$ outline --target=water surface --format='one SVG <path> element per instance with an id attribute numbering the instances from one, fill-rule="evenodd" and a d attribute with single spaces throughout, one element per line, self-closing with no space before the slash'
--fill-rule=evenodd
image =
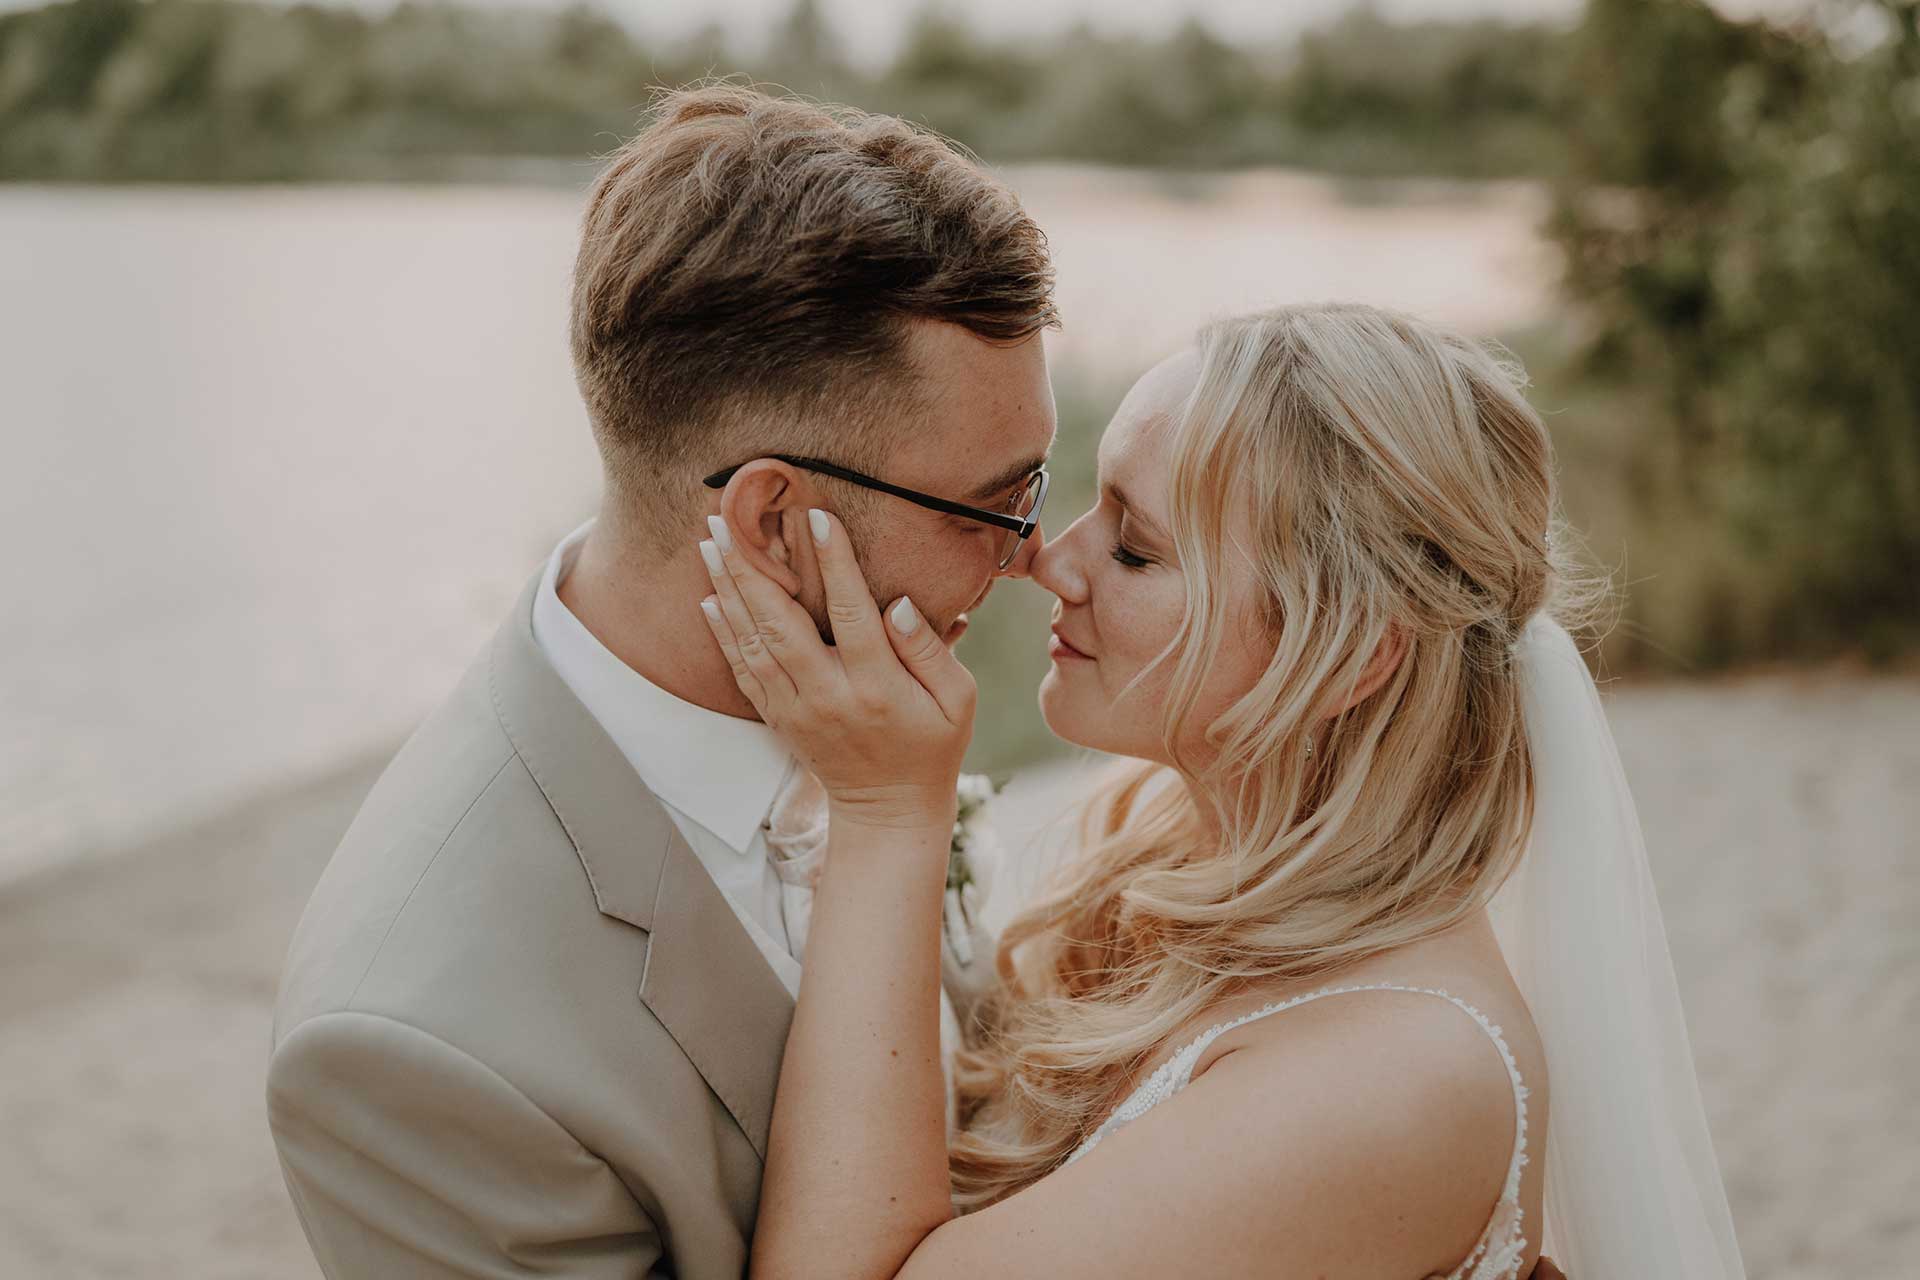
<path id="1" fill-rule="evenodd" d="M 548 188 L 92 189 L 0 186 L 0 728 L 0 878 L 127 843 L 398 738 L 447 692 L 553 542 L 594 508 L 598 467 L 566 357 L 563 316 L 581 192 Z M 1064 331 L 1049 338 L 1057 362 L 1120 378 L 1174 348 L 1210 313 L 1289 300 L 1346 297 L 1403 305 L 1487 333 L 1530 321 L 1546 306 L 1547 262 L 1534 232 L 1539 196 L 1527 187 L 1400 187 L 1394 199 L 1355 202 L 1326 180 L 1278 172 L 1199 180 L 1039 167 L 1012 172 L 1057 253 Z"/>

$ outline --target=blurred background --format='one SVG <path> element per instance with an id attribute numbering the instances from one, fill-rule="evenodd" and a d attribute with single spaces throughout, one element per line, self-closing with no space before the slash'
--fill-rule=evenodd
<path id="1" fill-rule="evenodd" d="M 0 1276 L 314 1276 L 266 1136 L 261 1091 L 274 983 L 303 898 L 383 761 L 451 685 L 556 540 L 594 510 L 598 468 L 565 355 L 566 289 L 584 188 L 659 86 L 730 74 L 924 121 L 972 147 L 1015 187 L 1052 238 L 1065 328 L 1048 337 L 1061 413 L 1052 522 L 1085 505 L 1096 436 L 1132 378 L 1219 311 L 1341 297 L 1398 306 L 1504 342 L 1527 364 L 1556 439 L 1568 513 L 1621 590 L 1620 616 L 1596 652 L 1655 862 L 1705 1095 L 1753 1277 L 1890 1277 L 1920 1274 L 1920 379 L 1920 5 L 1913 1 L 1343 0 L 979 0 L 911 6 L 876 0 L 710 0 L 698 5 L 366 5 L 84 0 L 34 7 L 0 1 L 0 828 Z M 963 649 L 986 693 L 972 766 L 1013 778 L 1001 804 L 1004 839 L 1039 866 L 1080 779 L 1033 711 L 1049 599 L 1013 584 L 979 613 Z"/>

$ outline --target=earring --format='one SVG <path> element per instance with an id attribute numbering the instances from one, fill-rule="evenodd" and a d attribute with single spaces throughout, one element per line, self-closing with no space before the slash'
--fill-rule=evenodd
<path id="1" fill-rule="evenodd" d="M 1313 754 L 1313 744 L 1310 738 L 1305 742 L 1304 751 L 1305 757 L 1310 759 Z"/>

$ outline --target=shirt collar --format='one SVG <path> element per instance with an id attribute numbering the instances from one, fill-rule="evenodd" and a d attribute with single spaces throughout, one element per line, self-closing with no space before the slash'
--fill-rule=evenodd
<path id="1" fill-rule="evenodd" d="M 594 521 L 589 520 L 555 547 L 535 598 L 531 623 L 535 639 L 563 681 L 608 734 L 655 796 L 738 851 L 746 851 L 794 761 L 790 752 L 764 723 L 723 714 L 685 701 L 644 678 L 605 647 L 558 598 L 557 586 L 570 570 Z M 705 643 L 707 633 L 689 628 L 689 639 Z"/>

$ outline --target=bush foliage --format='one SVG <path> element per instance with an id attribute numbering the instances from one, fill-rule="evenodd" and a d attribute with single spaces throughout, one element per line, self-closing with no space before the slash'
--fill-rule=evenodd
<path id="1" fill-rule="evenodd" d="M 803 93 L 921 119 L 996 160 L 1063 157 L 1174 168 L 1297 162 L 1357 172 L 1499 174 L 1527 171 L 1552 150 L 1547 106 L 1560 36 L 1543 28 L 1494 23 L 1393 25 L 1364 10 L 1291 45 L 1237 48 L 1192 21 L 1163 39 L 1111 37 L 1080 28 L 1042 41 L 987 41 L 934 6 L 918 12 L 893 59 L 877 68 L 851 66 L 814 0 L 799 0 L 763 55 L 742 56 L 711 30 L 676 45 L 646 45 L 602 11 L 579 6 L 556 13 L 403 3 L 379 15 L 351 8 L 196 0 L 68 0 L 36 10 L 0 15 L 0 178 L 219 180 L 497 175 L 524 157 L 555 157 L 571 170 L 631 131 L 653 87 L 739 72 Z"/>
<path id="2" fill-rule="evenodd" d="M 1825 22 L 1787 29 L 1724 20 L 1699 0 L 1592 0 L 1572 44 L 1568 164 L 1551 230 L 1565 251 L 1568 289 L 1588 327 L 1583 368 L 1605 384 L 1633 384 L 1642 410 L 1613 424 L 1636 525 L 1680 532 L 1655 544 L 1673 550 L 1672 581 L 1638 588 L 1640 613 L 1655 605 L 1670 654 L 1692 664 L 1851 650 L 1877 655 L 1911 647 L 1920 629 L 1920 361 L 1913 358 L 1913 300 L 1920 295 L 1920 47 L 1915 0 L 1877 0 L 1824 11 Z"/>
<path id="3" fill-rule="evenodd" d="M 404 2 L 389 10 L 205 0 L 70 0 L 0 15 L 0 179 L 207 181 L 544 177 L 584 183 L 599 156 L 633 130 L 653 89 L 727 72 L 927 122 L 994 161 L 1059 158 L 1182 170 L 1293 163 L 1346 174 L 1533 175 L 1556 191 L 1548 233 L 1564 252 L 1566 311 L 1534 333 L 1508 336 L 1535 368 L 1562 452 L 1568 507 L 1625 586 L 1625 624 L 1608 645 L 1615 663 L 1693 668 L 1777 657 L 1913 651 L 1920 636 L 1920 373 L 1909 310 L 1920 289 L 1920 0 L 1826 0 L 1796 24 L 1732 20 L 1700 0 L 1591 0 L 1573 27 L 1477 22 L 1397 24 L 1365 6 L 1288 44 L 1232 45 L 1193 21 L 1156 40 L 1076 29 L 1044 40 L 986 40 L 941 5 L 922 9 L 884 66 L 852 65 L 814 0 L 797 0 L 764 53 L 742 58 L 712 28 L 676 45 L 647 45 L 601 10 L 522 11 Z M 1077 388 L 1062 444 L 1083 461 L 1118 388 Z M 976 648 L 998 629 L 983 618 Z"/>

